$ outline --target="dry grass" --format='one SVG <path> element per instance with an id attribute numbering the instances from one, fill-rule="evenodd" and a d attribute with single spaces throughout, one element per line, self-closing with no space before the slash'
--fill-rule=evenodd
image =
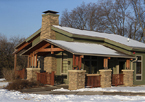
<path id="1" fill-rule="evenodd" d="M 16 80 L 8 84 L 5 88 L 5 89 L 12 90 L 20 90 L 26 88 L 31 88 L 43 86 L 44 85 L 36 81 L 32 81 L 17 79 L 19 80 Z"/>
<path id="2" fill-rule="evenodd" d="M 2 71 L 2 73 L 4 77 L 7 81 L 12 81 L 18 78 L 18 77 L 15 73 L 13 69 L 3 68 Z"/>

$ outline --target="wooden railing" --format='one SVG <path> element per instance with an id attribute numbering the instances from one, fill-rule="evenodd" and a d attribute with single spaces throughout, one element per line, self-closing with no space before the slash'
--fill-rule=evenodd
<path id="1" fill-rule="evenodd" d="M 43 84 L 55 85 L 54 84 L 54 71 L 50 72 L 52 73 L 43 72 L 45 73 L 37 73 L 37 81 L 38 81 Z"/>
<path id="2" fill-rule="evenodd" d="M 86 77 L 86 86 L 89 87 L 100 87 L 102 85 L 100 83 L 101 79 L 101 75 L 97 74 L 87 74 Z"/>
<path id="3" fill-rule="evenodd" d="M 26 69 L 23 68 L 22 70 L 18 70 L 15 72 L 21 79 L 25 79 L 26 77 Z"/>
<path id="4" fill-rule="evenodd" d="M 118 86 L 119 85 L 123 85 L 123 74 L 113 74 L 112 77 L 112 85 Z"/>

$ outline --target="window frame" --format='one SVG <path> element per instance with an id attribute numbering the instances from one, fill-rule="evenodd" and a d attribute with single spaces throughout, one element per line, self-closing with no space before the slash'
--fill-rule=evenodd
<path id="1" fill-rule="evenodd" d="M 143 67 L 143 56 L 142 55 L 138 55 L 135 57 L 139 57 L 137 56 L 141 57 L 141 60 L 139 60 L 137 59 L 136 64 L 136 68 L 135 71 L 136 69 L 135 76 L 136 81 L 142 81 L 143 77 L 142 79 Z M 137 74 L 137 63 L 140 62 L 141 62 L 141 74 Z M 141 79 L 137 79 L 137 76 L 141 76 Z"/>

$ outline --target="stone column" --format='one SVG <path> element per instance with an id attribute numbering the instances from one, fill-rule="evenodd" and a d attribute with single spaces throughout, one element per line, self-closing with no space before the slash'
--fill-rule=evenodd
<path id="1" fill-rule="evenodd" d="M 98 70 L 100 71 L 101 79 L 101 86 L 102 88 L 107 87 L 111 87 L 111 74 L 112 70 L 108 69 L 109 70 L 105 69 L 107 70 L 102 69 L 104 70 Z"/>
<path id="2" fill-rule="evenodd" d="M 44 70 L 49 73 L 51 73 L 53 70 L 56 74 L 57 63 L 57 59 L 56 61 L 55 55 L 48 54 L 48 55 L 44 57 Z"/>
<path id="3" fill-rule="evenodd" d="M 68 74 L 69 80 L 69 90 L 74 90 L 82 88 L 86 87 L 85 86 L 85 74 L 86 70 L 68 70 L 69 76 Z"/>
<path id="4" fill-rule="evenodd" d="M 134 70 L 122 70 L 123 74 L 124 74 L 123 77 L 123 82 L 125 86 L 132 86 L 133 84 L 133 74 Z"/>
<path id="5" fill-rule="evenodd" d="M 40 68 L 26 68 L 27 70 L 27 80 L 34 81 L 38 80 L 37 79 L 37 73 L 40 73 Z"/>

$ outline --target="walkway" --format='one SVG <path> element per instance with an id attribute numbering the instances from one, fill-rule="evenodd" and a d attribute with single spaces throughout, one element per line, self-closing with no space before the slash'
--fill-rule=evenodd
<path id="1" fill-rule="evenodd" d="M 56 86 L 48 86 L 39 88 L 25 89 L 21 90 L 22 93 L 26 93 L 39 94 L 48 95 L 46 94 L 61 95 L 114 95 L 129 96 L 145 96 L 145 93 L 133 92 L 110 92 L 96 91 L 82 91 L 84 92 L 78 91 L 51 91 L 51 90 L 63 88 L 66 89 L 68 89 L 68 86 L 66 85 L 60 85 Z"/>

